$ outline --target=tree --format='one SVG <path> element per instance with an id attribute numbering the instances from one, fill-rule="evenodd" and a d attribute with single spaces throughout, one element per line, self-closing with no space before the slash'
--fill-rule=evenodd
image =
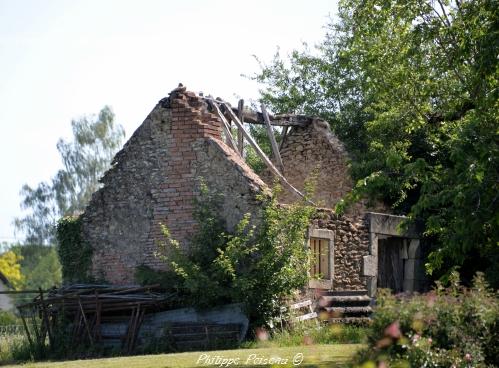
<path id="1" fill-rule="evenodd" d="M 21 267 L 20 262 L 23 258 L 10 250 L 0 254 L 0 271 L 7 279 L 13 287 L 17 289 L 20 285 L 21 286 L 24 280 L 24 277 L 21 272 Z"/>
<path id="2" fill-rule="evenodd" d="M 59 261 L 56 248 L 53 246 L 46 246 L 35 244 L 17 244 L 11 246 L 10 250 L 16 254 L 20 259 L 20 270 L 24 279 L 22 284 L 23 288 L 32 290 L 40 287 L 45 290 L 61 284 L 62 278 L 61 265 Z"/>
<path id="3" fill-rule="evenodd" d="M 414 221 L 419 220 L 425 224 L 425 235 L 433 240 L 434 247 L 428 259 L 427 270 L 435 276 L 444 276 L 460 266 L 463 278 L 468 281 L 477 270 L 485 270 L 491 284 L 499 287 L 499 222 L 498 199 L 499 187 L 498 90 L 497 57 L 499 49 L 497 0 L 435 0 L 428 1 L 342 0 L 339 5 L 338 21 L 330 24 L 324 41 L 314 50 L 296 51 L 285 61 L 278 54 L 270 65 L 262 64 L 262 70 L 255 78 L 263 84 L 262 97 L 278 113 L 293 111 L 317 115 L 329 120 L 333 130 L 346 144 L 353 157 L 352 174 L 359 182 L 346 200 L 354 200 L 363 195 L 389 203 L 395 212 L 406 214 Z"/>
<path id="4" fill-rule="evenodd" d="M 85 116 L 71 122 L 73 134 L 73 141 L 59 140 L 57 146 L 64 168 L 58 171 L 50 182 L 40 182 L 37 187 L 33 188 L 26 184 L 22 187 L 21 194 L 24 198 L 21 203 L 21 208 L 32 211 L 24 217 L 15 219 L 15 228 L 25 234 L 27 243 L 36 244 L 50 244 L 54 242 L 54 226 L 59 217 L 76 214 L 84 210 L 92 195 L 100 186 L 99 179 L 108 168 L 114 155 L 121 145 L 125 134 L 122 126 L 114 123 L 114 114 L 109 106 L 105 106 L 96 117 L 92 116 Z"/>

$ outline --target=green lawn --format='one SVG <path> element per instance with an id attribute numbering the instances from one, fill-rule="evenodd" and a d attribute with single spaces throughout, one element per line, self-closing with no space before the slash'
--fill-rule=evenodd
<path id="1" fill-rule="evenodd" d="M 31 363 L 22 365 L 22 367 L 42 368 L 46 367 L 55 368 L 157 368 L 217 367 L 236 366 L 251 367 L 274 366 L 291 367 L 295 366 L 306 367 L 315 366 L 340 367 L 363 345 L 357 344 L 337 344 L 335 345 L 320 345 L 274 348 L 246 349 L 185 353 L 152 355 L 72 361 Z M 221 361 L 217 362 L 216 358 L 227 359 L 224 366 Z M 7 367 L 21 367 L 17 365 Z M 232 364 L 228 365 L 230 358 Z"/>

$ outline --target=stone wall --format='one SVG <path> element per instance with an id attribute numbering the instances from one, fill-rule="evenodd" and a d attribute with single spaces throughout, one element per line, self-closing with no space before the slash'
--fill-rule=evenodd
<path id="1" fill-rule="evenodd" d="M 299 190 L 303 192 L 305 181 L 315 176 L 316 186 L 313 200 L 321 207 L 333 208 L 344 195 L 351 189 L 353 184 L 349 174 L 347 162 L 348 156 L 342 143 L 331 133 L 328 122 L 314 118 L 306 127 L 293 126 L 284 139 L 280 152 L 284 167 L 284 174 L 288 181 Z M 281 203 L 291 203 L 297 199 L 295 195 L 287 191 L 283 191 L 279 198 Z M 267 183 L 272 183 L 273 177 L 266 171 L 261 175 Z"/>
<path id="2" fill-rule="evenodd" d="M 162 269 L 166 266 L 154 256 L 158 240 L 162 239 L 160 224 L 167 224 L 173 238 L 188 246 L 189 240 L 195 232 L 197 225 L 193 219 L 194 199 L 199 192 L 199 179 L 203 177 L 209 188 L 224 194 L 220 213 L 226 220 L 229 227 L 233 227 L 247 212 L 252 213 L 254 218 L 258 218 L 260 207 L 256 197 L 260 193 L 265 193 L 268 189 L 235 152 L 231 150 L 222 142 L 221 123 L 215 115 L 209 112 L 204 101 L 193 93 L 177 87 L 167 98 L 160 101 L 114 159 L 112 167 L 102 178 L 103 187 L 94 194 L 82 217 L 84 239 L 93 247 L 92 276 L 107 282 L 119 284 L 134 283 L 135 267 L 144 264 L 156 269 Z"/>
<path id="3" fill-rule="evenodd" d="M 363 257 L 369 254 L 369 230 L 367 220 L 365 216 L 342 216 L 335 214 L 331 209 L 319 209 L 312 223 L 313 228 L 331 230 L 335 233 L 334 240 L 334 267 L 333 290 L 367 290 L 367 278 L 362 275 L 362 269 Z"/>

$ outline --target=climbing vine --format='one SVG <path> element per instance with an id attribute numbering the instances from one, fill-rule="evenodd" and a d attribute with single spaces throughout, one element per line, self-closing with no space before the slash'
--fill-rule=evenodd
<path id="1" fill-rule="evenodd" d="M 56 234 L 58 245 L 58 253 L 62 267 L 62 274 L 64 282 L 68 283 L 77 282 L 83 282 L 92 281 L 89 272 L 91 264 L 92 254 L 92 248 L 83 241 L 81 230 L 81 218 L 68 216 L 60 219 L 57 224 L 56 229 Z"/>

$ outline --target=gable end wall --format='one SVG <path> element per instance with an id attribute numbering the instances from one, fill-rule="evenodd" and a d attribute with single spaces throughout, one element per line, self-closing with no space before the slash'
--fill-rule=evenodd
<path id="1" fill-rule="evenodd" d="M 266 186 L 237 155 L 221 141 L 221 123 L 216 116 L 208 111 L 205 103 L 193 93 L 179 87 L 171 93 L 170 97 L 160 101 L 124 147 L 116 156 L 112 167 L 102 178 L 103 187 L 94 194 L 82 217 L 84 239 L 93 249 L 91 276 L 96 279 L 115 284 L 130 284 L 137 283 L 134 276 L 137 266 L 146 265 L 155 269 L 165 269 L 165 264 L 155 257 L 158 242 L 163 239 L 160 224 L 166 224 L 174 238 L 187 248 L 198 226 L 193 219 L 194 199 L 199 193 L 199 180 L 202 176 L 209 188 L 224 193 L 223 202 L 220 211 L 230 229 L 248 212 L 258 219 L 260 208 L 255 196 L 268 190 Z"/>

